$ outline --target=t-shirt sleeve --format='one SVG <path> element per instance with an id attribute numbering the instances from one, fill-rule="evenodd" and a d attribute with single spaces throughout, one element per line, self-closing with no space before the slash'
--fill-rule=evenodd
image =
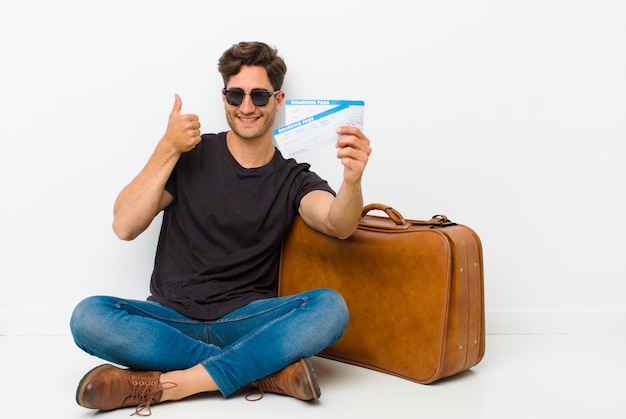
<path id="1" fill-rule="evenodd" d="M 300 188 L 296 196 L 296 208 L 298 208 L 300 204 L 301 199 L 310 192 L 317 190 L 321 190 L 326 191 L 330 193 L 334 196 L 336 196 L 336 193 L 330 186 L 327 182 L 314 172 L 310 171 L 309 168 L 310 167 L 307 163 L 303 172 L 302 173 L 304 178 Z"/>

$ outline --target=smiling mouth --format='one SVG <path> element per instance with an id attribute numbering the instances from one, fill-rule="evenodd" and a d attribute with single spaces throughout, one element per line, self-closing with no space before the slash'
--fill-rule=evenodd
<path id="1" fill-rule="evenodd" d="M 239 116 L 237 117 L 241 125 L 242 124 L 244 126 L 250 126 L 255 124 L 260 118 L 261 117 L 249 117 L 251 116 L 246 117 L 242 116 Z"/>

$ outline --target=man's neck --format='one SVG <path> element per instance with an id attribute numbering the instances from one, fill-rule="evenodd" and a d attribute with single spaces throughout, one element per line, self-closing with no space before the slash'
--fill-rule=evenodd
<path id="1" fill-rule="evenodd" d="M 240 165 L 245 168 L 255 168 L 265 166 L 273 157 L 275 152 L 275 148 L 271 137 L 265 137 L 253 139 L 246 139 L 240 137 L 232 131 L 227 131 L 227 146 L 231 154 Z"/>

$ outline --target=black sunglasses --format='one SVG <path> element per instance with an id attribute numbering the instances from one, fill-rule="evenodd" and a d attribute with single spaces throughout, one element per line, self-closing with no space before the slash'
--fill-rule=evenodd
<path id="1" fill-rule="evenodd" d="M 246 92 L 241 89 L 228 89 L 224 88 L 222 92 L 225 96 L 226 100 L 228 104 L 234 106 L 238 106 L 242 104 L 245 95 L 249 95 L 251 98 L 253 104 L 257 107 L 262 107 L 267 105 L 269 101 L 270 97 L 280 92 L 279 90 L 272 92 L 260 89 L 254 89 L 250 92 Z"/>

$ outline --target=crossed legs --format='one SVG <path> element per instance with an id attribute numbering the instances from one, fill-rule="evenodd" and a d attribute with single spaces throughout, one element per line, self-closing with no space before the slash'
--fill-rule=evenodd
<path id="1" fill-rule="evenodd" d="M 114 297 L 90 297 L 78 304 L 72 316 L 71 328 L 76 344 L 88 353 L 111 362 L 128 367 L 130 371 L 156 371 L 160 383 L 158 399 L 152 401 L 178 400 L 200 392 L 219 391 L 227 397 L 243 386 L 270 376 L 276 378 L 276 373 L 304 358 L 313 356 L 336 341 L 343 333 L 347 324 L 348 314 L 345 303 L 338 293 L 322 288 L 293 296 L 258 300 L 215 321 L 205 322 L 192 319 L 154 302 L 119 299 Z M 115 375 L 117 380 L 129 380 L 127 372 L 122 379 L 117 371 L 107 368 L 105 373 Z M 87 376 L 81 382 L 84 392 L 95 379 L 86 380 Z M 297 374 L 310 368 L 310 364 L 301 362 Z M 99 375 L 105 375 L 101 369 Z"/>

